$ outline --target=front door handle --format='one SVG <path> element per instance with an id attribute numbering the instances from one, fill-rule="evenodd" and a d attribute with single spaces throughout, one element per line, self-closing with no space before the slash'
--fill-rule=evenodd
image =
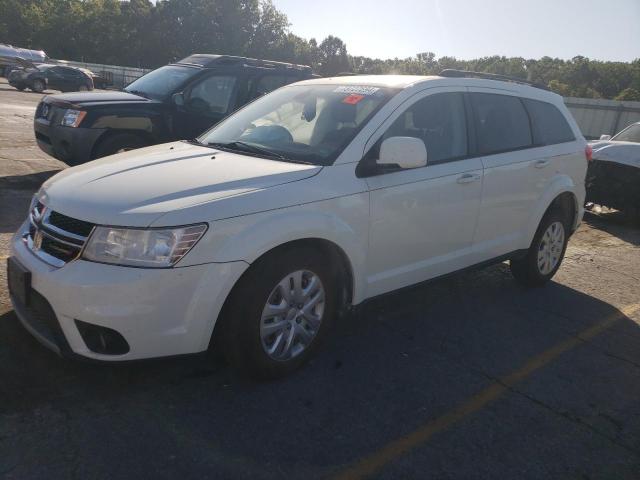
<path id="1" fill-rule="evenodd" d="M 457 178 L 457 183 L 460 184 L 464 184 L 471 183 L 480 179 L 480 175 L 476 174 L 466 173 Z"/>
<path id="2" fill-rule="evenodd" d="M 549 160 L 547 159 L 542 159 L 535 162 L 534 165 L 537 168 L 542 168 L 546 167 L 549 163 Z"/>

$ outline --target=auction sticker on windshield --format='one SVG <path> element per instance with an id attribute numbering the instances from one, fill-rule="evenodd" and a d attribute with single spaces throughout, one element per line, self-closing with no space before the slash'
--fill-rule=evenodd
<path id="1" fill-rule="evenodd" d="M 336 93 L 340 93 L 358 95 L 362 95 L 366 96 L 375 94 L 381 89 L 377 87 L 365 86 L 339 86 L 332 92 Z"/>

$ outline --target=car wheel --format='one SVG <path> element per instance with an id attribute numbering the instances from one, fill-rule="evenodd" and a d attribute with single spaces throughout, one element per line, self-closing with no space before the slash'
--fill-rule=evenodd
<path id="1" fill-rule="evenodd" d="M 568 221 L 559 209 L 555 209 L 546 213 L 539 225 L 531 245 L 524 257 L 510 260 L 510 268 L 513 275 L 518 282 L 527 287 L 538 287 L 544 285 L 555 275 L 563 260 L 569 237 Z"/>
<path id="2" fill-rule="evenodd" d="M 328 263 L 321 258 L 317 251 L 309 248 L 298 248 L 286 251 L 282 249 L 255 263 L 237 284 L 224 307 L 221 319 L 222 334 L 218 337 L 221 349 L 229 362 L 242 374 L 261 379 L 271 379 L 281 377 L 295 370 L 305 363 L 315 352 L 328 331 L 337 311 L 337 280 Z"/>
<path id="3" fill-rule="evenodd" d="M 43 80 L 37 79 L 33 81 L 32 90 L 37 93 L 43 93 L 46 88 L 45 82 Z"/>
<path id="4" fill-rule="evenodd" d="M 26 85 L 16 85 L 15 88 L 20 91 L 24 91 L 26 87 L 24 86 Z"/>
<path id="5" fill-rule="evenodd" d="M 88 87 L 85 85 L 83 84 L 78 87 L 78 91 L 83 92 L 84 92 L 88 91 Z"/>
<path id="6" fill-rule="evenodd" d="M 111 136 L 100 142 L 95 149 L 91 159 L 95 159 L 147 146 L 148 144 L 144 139 L 134 134 L 123 133 Z"/>

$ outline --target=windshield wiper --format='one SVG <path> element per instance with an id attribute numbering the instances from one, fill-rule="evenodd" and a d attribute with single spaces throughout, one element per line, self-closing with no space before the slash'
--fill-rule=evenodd
<path id="1" fill-rule="evenodd" d="M 253 153 L 282 161 L 293 163 L 309 164 L 313 163 L 300 160 L 296 160 L 288 158 L 278 153 L 252 143 L 242 141 L 235 141 L 224 143 L 214 142 L 210 142 L 206 145 L 222 149 Z"/>

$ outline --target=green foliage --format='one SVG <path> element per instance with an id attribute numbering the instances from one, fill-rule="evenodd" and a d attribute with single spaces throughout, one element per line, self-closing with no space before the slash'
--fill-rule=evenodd
<path id="1" fill-rule="evenodd" d="M 626 88 L 619 93 L 615 98 L 615 100 L 624 101 L 640 101 L 640 91 L 634 88 Z"/>
<path id="2" fill-rule="evenodd" d="M 547 57 L 539 59 L 512 58 L 493 56 L 470 60 L 460 60 L 453 57 L 437 57 L 431 52 L 423 52 L 409 58 L 379 59 L 349 55 L 345 44 L 340 38 L 330 35 L 319 43 L 314 39 L 307 40 L 292 33 L 287 17 L 268 0 L 158 0 L 154 3 L 149 0 L 0 0 L 0 41 L 27 48 L 43 49 L 53 58 L 153 68 L 194 53 L 221 53 L 271 59 L 311 65 L 318 74 L 329 75 L 345 72 L 376 74 L 390 73 L 423 75 L 436 74 L 447 68 L 480 71 L 514 76 L 546 85 L 561 95 L 596 98 L 638 99 L 640 88 L 640 58 L 630 63 L 596 61 L 579 56 L 569 60 Z"/>

